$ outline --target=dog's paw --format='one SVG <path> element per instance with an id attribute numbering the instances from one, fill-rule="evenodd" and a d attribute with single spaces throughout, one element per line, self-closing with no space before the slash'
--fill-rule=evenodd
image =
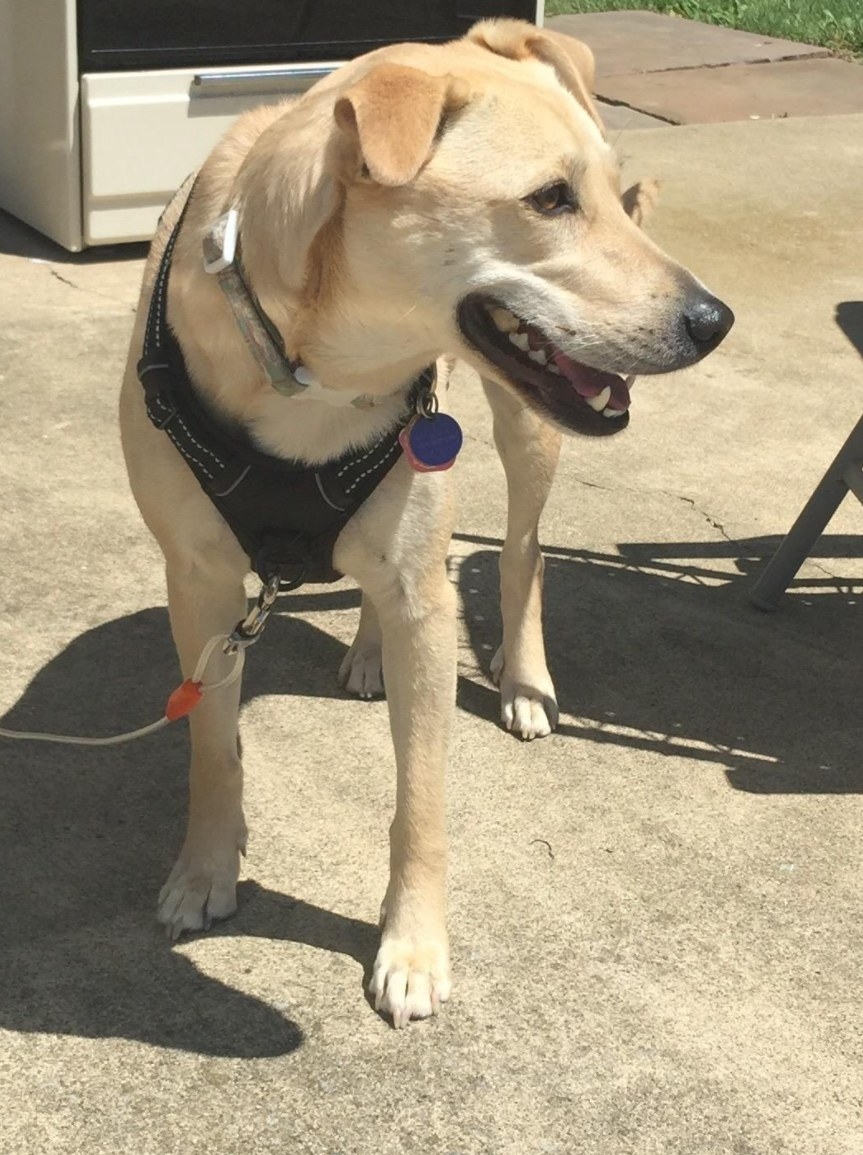
<path id="1" fill-rule="evenodd" d="M 183 851 L 159 895 L 157 911 L 158 921 L 164 925 L 171 940 L 176 941 L 183 933 L 205 930 L 214 922 L 230 917 L 236 910 L 236 886 L 239 875 L 239 846 L 233 852 L 229 850 L 217 856 L 198 857 Z"/>
<path id="2" fill-rule="evenodd" d="M 501 720 L 506 729 L 526 741 L 549 735 L 557 726 L 559 714 L 553 685 L 546 669 L 537 676 L 512 677 L 505 666 L 503 646 L 500 646 L 491 663 L 491 676 L 500 689 L 501 697 Z"/>
<path id="3" fill-rule="evenodd" d="M 339 683 L 347 692 L 367 700 L 384 697 L 384 690 L 382 668 L 382 655 L 380 642 L 361 641 L 357 638 L 351 646 L 341 664 L 338 675 Z"/>
<path id="4" fill-rule="evenodd" d="M 445 937 L 422 939 L 411 937 L 388 936 L 385 931 L 375 962 L 369 989 L 377 1011 L 391 1017 L 395 1028 L 404 1028 L 413 1019 L 423 1019 L 437 1014 L 441 1006 L 449 997 L 451 990 L 448 949 Z"/>

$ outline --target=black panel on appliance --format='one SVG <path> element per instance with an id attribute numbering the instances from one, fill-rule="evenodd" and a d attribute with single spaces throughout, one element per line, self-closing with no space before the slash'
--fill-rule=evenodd
<path id="1" fill-rule="evenodd" d="M 79 63 L 82 72 L 113 71 L 236 64 L 272 64 L 352 58 L 383 44 L 409 40 L 442 41 L 462 35 L 475 20 L 494 15 L 533 19 L 537 5 L 529 0 L 78 0 Z"/>

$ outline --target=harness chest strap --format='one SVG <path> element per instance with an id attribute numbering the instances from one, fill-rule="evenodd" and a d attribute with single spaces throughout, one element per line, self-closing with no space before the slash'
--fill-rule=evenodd
<path id="1" fill-rule="evenodd" d="M 432 365 L 413 382 L 405 398 L 405 411 L 392 428 L 371 444 L 320 466 L 308 466 L 260 452 L 241 428 L 227 426 L 204 406 L 191 384 L 181 350 L 167 322 L 167 290 L 174 247 L 185 216 L 185 205 L 164 251 L 153 288 L 138 375 L 144 388 L 147 413 L 153 424 L 167 434 L 250 558 L 251 568 L 266 583 L 276 575 L 291 589 L 305 582 L 330 582 L 342 576 L 333 566 L 332 554 L 336 539 L 349 519 L 370 495 L 402 454 L 399 435 L 414 411 L 420 395 L 434 389 L 435 370 Z"/>

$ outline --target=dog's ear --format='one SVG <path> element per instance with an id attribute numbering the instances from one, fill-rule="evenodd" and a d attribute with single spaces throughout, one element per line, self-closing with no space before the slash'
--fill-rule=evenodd
<path id="1" fill-rule="evenodd" d="M 637 183 L 626 190 L 621 199 L 624 210 L 637 226 L 641 226 L 657 204 L 659 196 L 659 183 L 654 179 L 649 179 Z"/>
<path id="2" fill-rule="evenodd" d="M 539 29 L 525 21 L 492 19 L 478 23 L 470 31 L 467 38 L 496 54 L 514 60 L 535 59 L 552 66 L 562 86 L 569 90 L 595 123 L 604 138 L 605 129 L 591 95 L 595 73 L 594 55 L 587 45 L 572 37 L 546 29 Z"/>
<path id="3" fill-rule="evenodd" d="M 414 179 L 428 158 L 445 114 L 464 105 L 469 97 L 467 85 L 451 76 L 433 76 L 412 67 L 385 63 L 372 68 L 338 100 L 335 106 L 335 118 L 343 132 L 357 141 L 363 162 L 373 180 L 388 186 L 404 185 Z"/>

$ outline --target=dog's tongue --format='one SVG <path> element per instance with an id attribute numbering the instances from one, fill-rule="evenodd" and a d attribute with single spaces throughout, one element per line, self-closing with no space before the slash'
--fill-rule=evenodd
<path id="1" fill-rule="evenodd" d="M 617 375 L 605 372 L 577 363 L 562 352 L 555 350 L 551 358 L 556 366 L 578 394 L 587 399 L 595 397 L 607 387 L 611 388 L 611 397 L 608 407 L 620 411 L 628 410 L 630 403 L 629 389 L 626 382 Z"/>

